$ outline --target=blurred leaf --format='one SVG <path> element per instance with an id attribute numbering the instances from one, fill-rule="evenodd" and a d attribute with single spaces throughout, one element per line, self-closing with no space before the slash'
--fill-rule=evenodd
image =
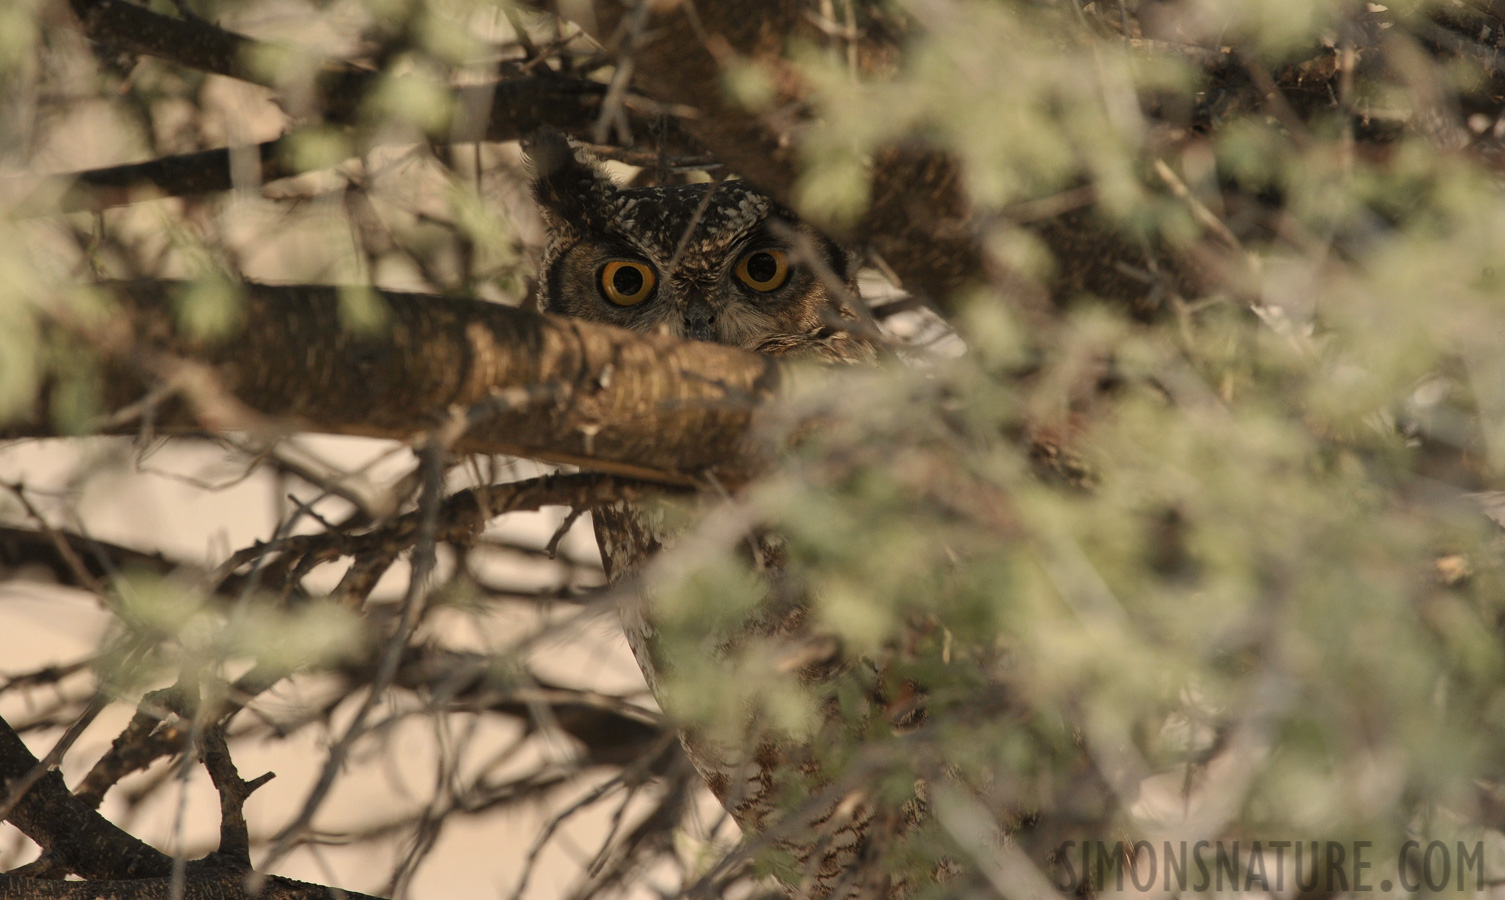
<path id="1" fill-rule="evenodd" d="M 239 287 L 220 275 L 206 275 L 186 284 L 174 299 L 179 328 L 187 335 L 198 339 L 210 341 L 227 338 L 239 331 L 243 324 L 243 312 Z"/>
<path id="2" fill-rule="evenodd" d="M 390 314 L 381 296 L 368 286 L 356 285 L 340 285 L 338 293 L 340 323 L 345 330 L 354 335 L 380 334 L 388 328 Z"/>

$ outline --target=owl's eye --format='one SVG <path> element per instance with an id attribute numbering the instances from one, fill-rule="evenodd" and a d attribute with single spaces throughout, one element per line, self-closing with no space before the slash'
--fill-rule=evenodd
<path id="1" fill-rule="evenodd" d="M 608 301 L 619 306 L 633 306 L 645 300 L 652 292 L 657 280 L 653 271 L 646 263 L 630 261 L 614 261 L 608 263 L 602 268 L 599 278 L 601 291 Z"/>
<path id="2" fill-rule="evenodd" d="M 769 292 L 783 285 L 788 275 L 787 257 L 784 251 L 775 249 L 754 251 L 742 258 L 735 270 L 736 275 L 745 284 L 758 292 Z"/>

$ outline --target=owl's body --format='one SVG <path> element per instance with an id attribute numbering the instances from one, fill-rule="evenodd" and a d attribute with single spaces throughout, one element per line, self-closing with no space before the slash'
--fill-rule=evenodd
<path id="1" fill-rule="evenodd" d="M 847 258 L 831 241 L 743 182 L 629 189 L 616 186 L 585 152 L 570 147 L 560 135 L 535 137 L 526 148 L 535 173 L 533 191 L 551 236 L 540 271 L 540 296 L 544 310 L 626 328 L 732 345 L 754 351 L 846 363 L 873 359 L 873 347 L 838 326 L 853 313 L 841 300 L 856 293 Z M 782 827 L 774 844 L 796 860 L 798 873 L 791 885 L 808 897 L 883 893 L 886 889 L 854 879 L 870 814 L 862 802 L 845 802 L 814 810 L 796 827 Z M 768 826 L 784 773 L 800 770 L 801 750 L 758 738 L 747 747 L 727 747 L 685 732 L 681 737 L 690 759 L 743 829 L 757 834 Z M 616 583 L 630 576 L 678 536 L 657 507 L 622 503 L 595 511 L 595 530 L 609 581 Z M 625 635 L 654 695 L 665 703 L 661 688 L 671 661 L 663 659 L 649 597 L 623 605 Z M 803 603 L 770 601 L 730 640 L 786 640 L 795 645 L 809 637 Z M 753 557 L 769 578 L 778 579 L 783 546 L 775 536 L 757 537 Z"/>

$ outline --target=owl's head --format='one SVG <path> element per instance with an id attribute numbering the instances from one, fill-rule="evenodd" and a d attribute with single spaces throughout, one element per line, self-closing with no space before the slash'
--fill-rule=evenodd
<path id="1" fill-rule="evenodd" d="M 542 132 L 524 144 L 533 170 L 532 190 L 550 234 L 541 267 L 539 292 L 544 310 L 645 332 L 662 330 L 676 336 L 759 350 L 791 337 L 828 333 L 829 314 L 845 312 L 836 295 L 853 289 L 848 258 L 830 240 L 743 182 L 624 189 L 613 182 L 586 150 L 573 147 L 558 132 Z"/>

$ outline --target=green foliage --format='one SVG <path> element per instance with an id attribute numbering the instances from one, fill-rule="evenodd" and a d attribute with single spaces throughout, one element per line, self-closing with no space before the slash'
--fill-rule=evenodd
<path id="1" fill-rule="evenodd" d="M 0 9 L 0 84 L 4 84 L 19 70 L 23 70 L 30 61 L 30 52 L 39 35 L 38 8 L 40 4 L 33 2 L 13 2 Z"/>
<path id="2" fill-rule="evenodd" d="M 117 646 L 134 645 L 152 648 L 144 657 L 115 659 L 119 673 L 141 684 L 174 671 L 207 671 L 241 660 L 252 660 L 269 668 L 293 671 L 303 667 L 326 667 L 357 657 L 365 647 L 361 622 L 355 613 L 333 601 L 317 600 L 290 606 L 277 605 L 271 598 L 249 596 L 229 609 L 206 596 L 198 586 L 139 572 L 116 580 L 117 613 L 125 640 Z"/>
<path id="3" fill-rule="evenodd" d="M 389 77 L 368 99 L 367 115 L 375 122 L 410 125 L 425 134 L 442 135 L 451 120 L 454 99 L 438 78 Z M 421 72 L 425 69 L 424 60 L 419 59 L 412 62 Z"/>
<path id="4" fill-rule="evenodd" d="M 912 874 L 972 847 L 979 820 L 1012 829 L 1038 860 L 1059 840 L 1153 836 L 1167 821 L 1135 796 L 1172 780 L 1178 802 L 1225 792 L 1226 817 L 1192 824 L 1217 834 L 1337 839 L 1448 835 L 1486 824 L 1505 769 L 1504 583 L 1499 532 L 1472 495 L 1505 488 L 1505 221 L 1496 117 L 1505 100 L 1490 59 L 1437 50 L 1463 35 L 1456 4 L 1264 0 L 1117 4 L 913 0 L 849 5 L 909 22 L 894 63 L 855 64 L 842 37 L 790 39 L 785 72 L 727 57 L 720 84 L 741 107 L 780 121 L 790 84 L 804 91 L 797 134 L 799 211 L 838 229 L 859 221 L 870 200 L 873 162 L 896 145 L 943 150 L 954 161 L 993 275 L 942 301 L 965 355 L 837 374 L 790 402 L 808 420 L 783 466 L 687 534 L 654 585 L 667 712 L 713 742 L 753 748 L 765 737 L 805 752 L 779 790 L 787 809 L 830 787 L 829 773 L 863 772 L 870 796 L 899 807 L 925 782 L 943 814 L 884 852 L 886 865 Z M 81 229 L 68 253 L 7 220 L 0 262 L 0 422 L 31 413 L 48 378 L 53 417 L 76 429 L 93 420 L 99 370 L 88 351 L 40 339 L 49 318 L 84 327 L 100 317 L 95 298 L 56 289 L 88 273 L 115 274 L 125 251 Z M 456 72 L 486 56 L 474 22 L 490 10 L 469 0 L 373 0 L 359 5 L 384 43 L 383 72 L 359 122 L 300 126 L 288 158 L 304 168 L 346 160 L 372 131 L 448 139 Z M 279 666 L 334 665 L 358 648 L 357 622 L 341 607 L 253 599 L 229 608 L 176 581 L 134 576 L 116 585 L 122 634 L 157 649 L 156 662 L 211 666 L 249 657 Z M 498 284 L 519 300 L 525 290 L 519 232 L 455 166 L 398 212 L 374 201 L 350 218 L 368 275 L 397 257 L 435 290 Z M 176 300 L 179 325 L 205 341 L 232 336 L 242 323 L 231 251 L 199 235 L 200 220 L 156 209 L 149 228 L 100 218 L 140 243 L 129 248 L 200 275 Z M 28 3 L 0 6 L 0 79 L 31 72 L 36 10 Z M 200 82 L 148 67 L 121 88 L 145 109 L 193 94 Z M 317 73 L 310 56 L 270 50 L 250 63 L 276 84 L 309 86 Z M 791 642 L 782 615 L 807 600 L 809 628 L 841 647 L 842 671 L 811 675 L 834 652 Z M 341 324 L 356 334 L 388 326 L 385 310 L 359 286 L 341 292 Z M 1068 231 L 1100 230 L 1116 243 L 1053 256 L 1045 228 L 1069 211 Z M 353 198 L 414 157 L 371 153 Z M 1124 274 L 1135 296 L 1094 296 L 1087 271 Z M 786 573 L 771 589 L 747 561 L 773 549 Z M 798 873 L 776 847 L 759 870 Z M 493 681 L 528 683 L 512 658 Z M 493 602 L 456 591 L 455 608 Z M 1176 282 L 1170 262 L 1201 277 Z"/>
<path id="5" fill-rule="evenodd" d="M 1425 135 L 1397 134 L 1378 152 L 1357 156 L 1340 107 L 1312 117 L 1300 135 L 1264 108 L 1231 111 L 1208 137 L 1158 138 L 1134 98 L 1152 92 L 1193 108 L 1203 90 L 1185 62 L 1153 48 L 1138 54 L 1112 29 L 1061 4 L 909 5 L 925 26 L 896 73 L 856 78 L 838 54 L 802 50 L 801 66 L 819 98 L 820 124 L 809 133 L 800 199 L 827 220 L 853 221 L 867 202 L 861 168 L 884 144 L 921 135 L 958 155 L 974 205 L 983 210 L 1088 183 L 1103 202 L 1097 214 L 1134 239 L 1171 247 L 1218 245 L 1227 277 L 1204 296 L 1176 297 L 1148 321 L 1108 299 L 1083 298 L 1050 330 L 1034 330 L 1006 291 L 979 288 L 953 321 L 971 352 L 927 369 L 836 379 L 816 409 L 817 432 L 753 498 L 762 525 L 787 538 L 791 573 L 813 604 L 812 618 L 873 667 L 805 685 L 814 702 L 855 710 L 853 679 L 924 685 L 928 727 L 890 739 L 907 748 L 885 772 L 985 784 L 994 815 L 1074 813 L 1072 837 L 1152 836 L 1159 822 L 1081 774 L 1183 775 L 1197 795 L 1202 767 L 1241 748 L 1230 816 L 1217 833 L 1391 840 L 1430 834 L 1430 817 L 1478 815 L 1478 785 L 1500 778 L 1505 686 L 1499 533 L 1466 492 L 1500 488 L 1505 471 L 1505 281 L 1505 201 L 1492 166 L 1445 151 Z M 1351 5 L 1274 2 L 1185 5 L 1183 27 L 1206 30 L 1258 66 L 1335 58 L 1318 36 L 1361 28 Z M 1426 104 L 1414 79 L 1380 73 L 1350 100 L 1362 115 L 1383 115 L 1380 103 Z M 1224 195 L 1259 196 L 1277 229 L 1242 228 L 1232 247 L 1208 220 L 1239 225 Z M 1081 261 L 1030 262 L 1039 244 L 996 241 L 1000 259 L 1041 282 Z M 882 722 L 845 748 L 820 745 L 823 758 L 853 760 L 881 745 Z M 771 96 L 756 72 L 737 72 L 735 94 L 755 107 Z M 1064 468 L 1038 459 L 1042 432 L 1069 457 Z M 725 581 L 735 547 L 707 562 Z M 1468 67 L 1438 76 L 1464 86 L 1479 81 Z M 709 568 L 670 588 L 695 593 Z M 737 666 L 777 650 L 742 647 Z M 745 690 L 716 700 L 755 710 Z"/>
<path id="6" fill-rule="evenodd" d="M 16 418 L 31 411 L 39 388 L 42 373 L 39 355 L 39 334 L 33 310 L 25 303 L 0 307 L 0 422 Z"/>
<path id="7" fill-rule="evenodd" d="M 209 274 L 186 285 L 176 298 L 175 310 L 180 328 L 188 335 L 206 341 L 230 338 L 238 332 L 243 323 L 239 286 L 217 274 Z"/>
<path id="8" fill-rule="evenodd" d="M 375 291 L 366 286 L 341 286 L 339 293 L 339 315 L 342 326 L 354 335 L 382 333 L 389 327 L 389 311 L 382 299 Z"/>
<path id="9" fill-rule="evenodd" d="M 299 169 L 313 170 L 338 164 L 349 158 L 352 152 L 349 137 L 340 129 L 329 127 L 309 127 L 289 136 L 287 152 L 289 164 Z"/>

